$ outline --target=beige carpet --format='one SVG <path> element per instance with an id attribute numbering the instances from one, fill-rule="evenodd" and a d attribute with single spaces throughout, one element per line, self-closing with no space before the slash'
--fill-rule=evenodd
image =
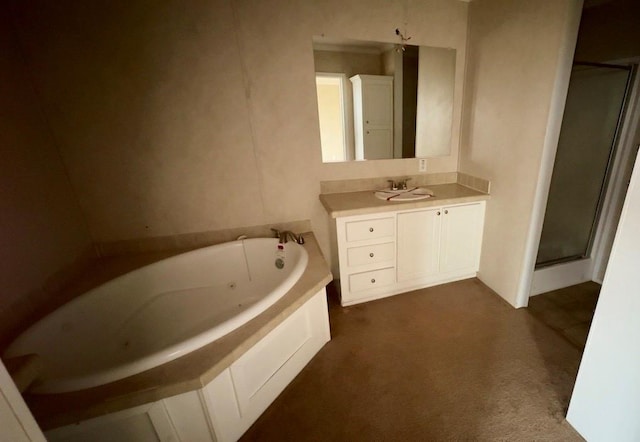
<path id="1" fill-rule="evenodd" d="M 591 281 L 569 287 L 556 290 L 529 298 L 528 311 L 539 320 L 557 332 L 571 343 L 582 351 L 585 346 L 601 287 L 600 284 Z"/>
<path id="2" fill-rule="evenodd" d="M 502 440 L 523 441 L 536 440 L 563 441 L 582 440 L 564 418 L 581 355 L 580 351 L 524 310 L 515 310 L 475 278 L 346 308 L 333 304 L 330 308 L 332 339 L 249 430 L 242 440 L 274 441 L 279 440 L 313 441 L 340 440 Z"/>

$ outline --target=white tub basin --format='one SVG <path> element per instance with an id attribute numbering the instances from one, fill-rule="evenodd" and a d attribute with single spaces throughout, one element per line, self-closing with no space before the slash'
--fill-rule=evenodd
<path id="1" fill-rule="evenodd" d="M 276 238 L 253 238 L 210 246 L 174 256 L 138 269 L 107 282 L 74 299 L 31 326 L 10 345 L 2 357 L 7 358 L 36 353 L 42 361 L 42 371 L 29 392 L 46 394 L 75 391 L 98 386 L 134 375 L 176 359 L 224 336 L 262 313 L 288 292 L 303 274 L 308 262 L 307 250 L 291 241 L 281 249 Z M 285 264 L 279 267 L 276 260 L 282 260 Z"/>
<path id="2" fill-rule="evenodd" d="M 376 191 L 375 196 L 380 199 L 388 201 L 407 201 L 420 200 L 433 197 L 435 196 L 430 189 L 422 187 L 413 187 L 402 190 L 391 190 L 387 189 Z"/>

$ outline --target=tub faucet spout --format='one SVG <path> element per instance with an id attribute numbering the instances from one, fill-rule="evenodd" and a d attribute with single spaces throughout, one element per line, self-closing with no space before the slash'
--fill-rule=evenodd
<path id="1" fill-rule="evenodd" d="M 298 235 L 289 230 L 281 231 L 272 228 L 275 237 L 279 238 L 279 243 L 284 244 L 291 240 L 292 240 L 298 244 L 304 244 L 304 237 L 300 234 Z"/>

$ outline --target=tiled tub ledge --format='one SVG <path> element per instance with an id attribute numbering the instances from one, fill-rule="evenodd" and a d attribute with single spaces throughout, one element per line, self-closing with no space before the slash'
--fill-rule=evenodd
<path id="1" fill-rule="evenodd" d="M 326 316 L 326 299 L 325 286 L 333 279 L 313 233 L 309 232 L 302 235 L 306 241 L 304 247 L 309 256 L 307 267 L 301 277 L 289 291 L 271 307 L 239 328 L 211 343 L 176 360 L 118 381 L 92 388 L 73 392 L 41 395 L 25 394 L 25 398 L 41 427 L 48 430 L 106 415 L 113 416 L 138 410 L 142 413 L 149 413 L 153 422 L 181 401 L 195 401 L 211 408 L 216 407 L 205 399 L 205 392 L 219 384 L 227 371 L 258 347 L 293 318 L 303 314 L 313 318 L 315 313 L 303 313 L 312 308 Z M 243 421 L 232 425 L 230 429 L 215 431 L 215 437 L 222 440 L 233 438 L 242 434 L 241 426 L 248 423 Z M 329 339 L 328 321 L 306 318 L 318 325 L 321 337 L 317 338 L 316 351 Z M 260 413 L 268 404 L 262 398 L 260 404 L 243 404 L 251 409 L 244 414 Z M 201 423 L 202 428 L 215 428 L 216 416 L 204 417 L 208 424 Z M 159 259 L 171 255 L 171 251 L 153 255 Z M 163 413 L 158 414 L 154 404 L 162 404 Z M 54 440 L 59 429 L 47 434 Z M 114 258 L 113 266 L 118 268 L 118 260 Z M 307 359 L 298 363 L 305 366 Z M 131 270 L 130 261 L 125 267 Z M 308 353 L 305 357 L 309 358 L 314 354 Z M 172 415 L 170 420 L 178 418 Z"/>

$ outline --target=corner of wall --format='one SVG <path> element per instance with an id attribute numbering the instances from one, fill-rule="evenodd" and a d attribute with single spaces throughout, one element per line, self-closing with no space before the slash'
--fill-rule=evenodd
<path id="1" fill-rule="evenodd" d="M 565 28 L 561 38 L 554 86 L 550 101 L 550 107 L 538 174 L 526 242 L 523 263 L 515 300 L 515 307 L 526 307 L 528 303 L 542 230 L 549 191 L 567 96 L 574 54 L 576 46 L 582 10 L 583 0 L 569 2 Z"/>
<path id="2" fill-rule="evenodd" d="M 511 3 L 494 0 L 486 0 L 469 5 L 467 45 L 467 69 L 465 74 L 462 147 L 459 162 L 459 171 L 492 180 L 492 197 L 487 206 L 484 241 L 479 276 L 485 283 L 516 308 L 525 306 L 528 287 L 537 245 L 532 234 L 533 217 L 539 215 L 539 194 L 543 190 L 540 175 L 542 158 L 553 157 L 559 131 L 581 7 L 581 0 L 561 2 L 548 0 L 518 7 Z M 509 26 L 497 26 L 506 22 Z"/>

